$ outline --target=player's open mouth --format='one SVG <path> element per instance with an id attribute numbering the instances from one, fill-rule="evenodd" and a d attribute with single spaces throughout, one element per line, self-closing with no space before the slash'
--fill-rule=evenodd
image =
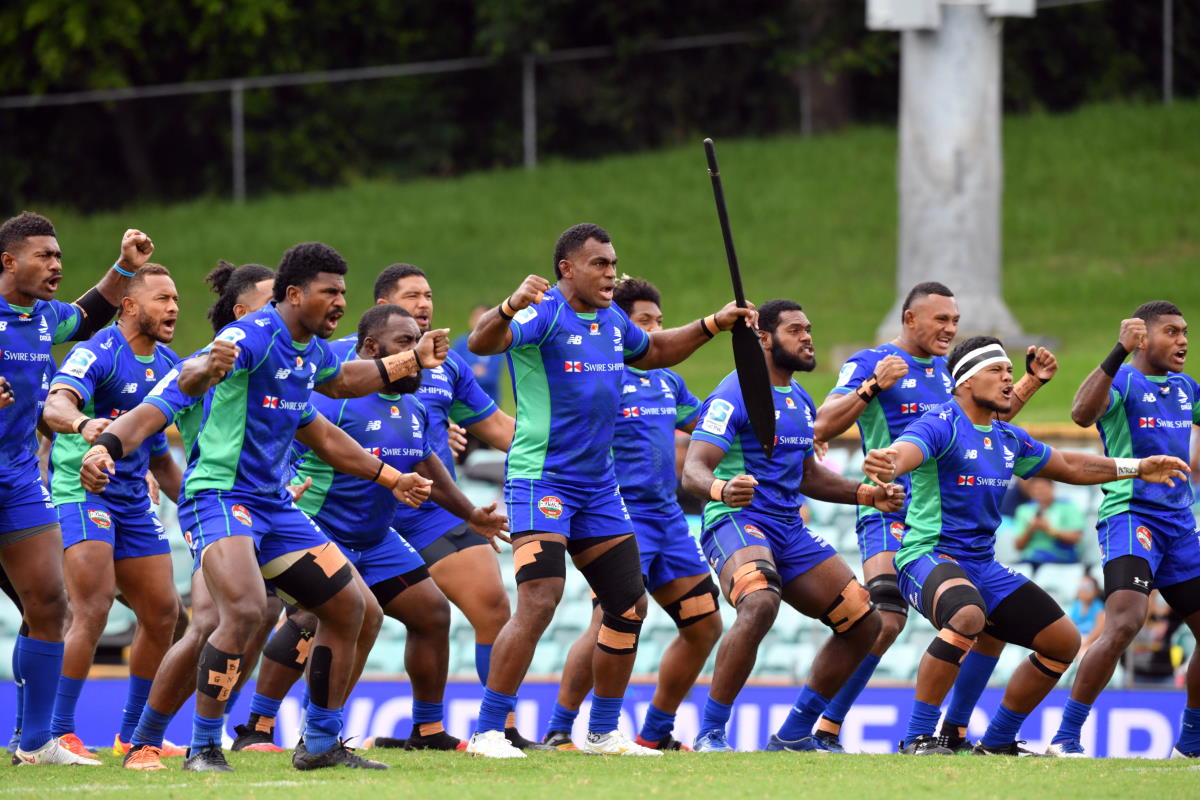
<path id="1" fill-rule="evenodd" d="M 1187 353 L 1187 349 L 1181 349 L 1172 354 L 1172 358 L 1182 364 L 1186 361 Z"/>
<path id="2" fill-rule="evenodd" d="M 160 323 L 160 327 L 167 331 L 173 331 L 176 325 L 176 319 L 173 318 L 169 319 L 165 319 Z"/>
<path id="3" fill-rule="evenodd" d="M 61 281 L 61 275 L 54 275 L 47 280 L 46 283 L 47 288 L 51 291 L 56 291 Z"/>
<path id="4" fill-rule="evenodd" d="M 1007 399 L 1010 399 L 1013 393 L 1013 386 L 1005 386 L 1001 391 L 1001 396 Z"/>

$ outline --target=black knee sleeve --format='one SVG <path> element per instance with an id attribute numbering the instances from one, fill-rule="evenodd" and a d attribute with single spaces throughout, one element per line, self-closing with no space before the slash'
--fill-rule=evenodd
<path id="1" fill-rule="evenodd" d="M 969 581 L 967 574 L 958 564 L 947 562 L 933 568 L 921 589 L 921 609 L 928 620 L 938 629 L 944 628 L 946 621 L 950 620 L 957 611 L 966 606 L 975 605 L 986 615 L 986 605 L 978 589 L 971 585 L 961 585 L 948 588 L 939 598 L 937 592 L 943 584 L 952 579 L 961 579 Z M 934 601 L 937 597 L 936 608 Z"/>
<path id="2" fill-rule="evenodd" d="M 308 658 L 314 631 L 302 627 L 289 617 L 274 631 L 263 649 L 263 657 L 295 671 L 302 671 Z"/>
<path id="3" fill-rule="evenodd" d="M 519 585 L 527 581 L 542 578 L 565 578 L 566 574 L 565 556 L 567 546 L 561 542 L 550 540 L 536 540 L 515 548 L 514 555 L 515 581 Z"/>
<path id="4" fill-rule="evenodd" d="M 1105 600 L 1114 592 L 1120 590 L 1130 590 L 1139 592 L 1146 595 L 1150 594 L 1153 581 L 1149 562 L 1137 556 L 1127 555 L 1115 559 L 1104 565 Z"/>
<path id="5" fill-rule="evenodd" d="M 719 590 L 711 576 L 706 576 L 686 593 L 674 601 L 663 606 L 664 611 L 672 618 L 678 628 L 683 628 L 694 624 L 706 617 L 718 611 L 718 604 Z"/>
<path id="6" fill-rule="evenodd" d="M 878 611 L 886 611 L 907 617 L 908 606 L 899 587 L 897 576 L 889 574 L 884 574 L 875 577 L 868 581 L 866 587 L 871 599 Z"/>
<path id="7" fill-rule="evenodd" d="M 329 709 L 329 685 L 332 662 L 332 653 L 330 648 L 326 646 L 317 646 L 312 649 L 309 667 L 308 680 L 309 691 L 311 700 L 318 706 Z"/>
<path id="8" fill-rule="evenodd" d="M 1183 582 L 1160 588 L 1160 593 L 1165 602 L 1176 612 L 1185 618 L 1189 617 L 1197 611 L 1200 611 L 1200 576 Z"/>
<path id="9" fill-rule="evenodd" d="M 837 597 L 818 619 L 831 629 L 835 635 L 846 635 L 871 614 L 874 608 L 869 593 L 856 579 L 852 578 L 845 586 Z"/>
<path id="10" fill-rule="evenodd" d="M 1036 635 L 1063 616 L 1064 612 L 1054 599 L 1036 584 L 1031 581 L 1024 584 L 1001 601 L 989 616 L 986 632 L 997 639 L 1023 647 L 1030 648 Z"/>
<path id="11" fill-rule="evenodd" d="M 243 654 L 223 652 L 207 642 L 203 649 L 198 663 L 197 682 L 197 692 L 221 702 L 227 700 L 231 692 L 238 682 Z"/>
<path id="12" fill-rule="evenodd" d="M 427 566 L 423 565 L 400 576 L 395 576 L 371 585 L 369 587 L 380 606 L 384 608 L 396 597 L 409 588 L 430 577 Z"/>
<path id="13" fill-rule="evenodd" d="M 964 585 L 960 584 L 947 588 L 939 597 L 934 611 L 935 623 L 940 628 L 946 628 L 957 612 L 967 607 L 973 606 L 978 607 L 986 619 L 986 605 L 978 589 L 971 585 Z M 979 631 L 969 634 L 964 635 L 977 636 Z"/>
<path id="14" fill-rule="evenodd" d="M 580 570 L 593 590 L 603 612 L 597 644 L 603 651 L 621 656 L 636 653 L 638 636 L 643 623 L 642 616 L 636 612 L 636 604 L 645 595 L 645 587 L 641 571 L 639 552 L 633 535 L 628 537 L 598 556 Z"/>

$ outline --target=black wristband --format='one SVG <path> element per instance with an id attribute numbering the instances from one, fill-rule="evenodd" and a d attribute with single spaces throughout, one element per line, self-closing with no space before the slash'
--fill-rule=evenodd
<path id="1" fill-rule="evenodd" d="M 501 318 L 506 321 L 511 321 L 514 317 L 508 314 L 504 310 L 504 303 L 496 307 L 496 311 Z"/>
<path id="2" fill-rule="evenodd" d="M 85 416 L 80 418 L 74 427 L 74 433 L 81 434 L 83 429 L 92 419 Z"/>
<path id="3" fill-rule="evenodd" d="M 701 318 L 698 322 L 700 328 L 706 337 L 706 338 L 710 339 L 714 338 L 714 333 L 709 330 L 705 323 L 704 318 Z"/>
<path id="4" fill-rule="evenodd" d="M 1124 362 L 1129 353 L 1122 344 L 1118 341 L 1106 358 L 1101 362 L 1100 366 L 1101 370 L 1111 378 L 1114 377 L 1121 366 Z"/>
<path id="5" fill-rule="evenodd" d="M 124 456 L 123 446 L 120 439 L 116 436 L 106 431 L 100 434 L 95 441 L 93 446 L 101 446 L 106 448 L 112 457 L 114 461 L 118 461 Z"/>
<path id="6" fill-rule="evenodd" d="M 374 359 L 377 368 L 378 368 L 383 385 L 385 387 L 390 383 L 389 379 L 388 372 L 382 358 L 378 358 Z"/>
<path id="7" fill-rule="evenodd" d="M 413 352 L 415 363 L 419 370 L 423 370 L 424 368 L 420 359 L 419 353 L 414 348 Z"/>
<path id="8" fill-rule="evenodd" d="M 372 483 L 373 482 L 377 481 L 381 474 L 386 463 L 380 460 L 378 469 L 375 475 L 372 479 Z"/>
<path id="9" fill-rule="evenodd" d="M 868 403 L 881 391 L 876 377 L 873 373 L 867 380 L 862 383 L 855 393 L 861 400 Z"/>

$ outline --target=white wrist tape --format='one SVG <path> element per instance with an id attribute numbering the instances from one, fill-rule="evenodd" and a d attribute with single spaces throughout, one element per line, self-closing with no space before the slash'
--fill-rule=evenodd
<path id="1" fill-rule="evenodd" d="M 1140 465 L 1141 459 L 1135 458 L 1114 458 L 1117 479 L 1128 477 L 1138 477 L 1140 470 Z"/>

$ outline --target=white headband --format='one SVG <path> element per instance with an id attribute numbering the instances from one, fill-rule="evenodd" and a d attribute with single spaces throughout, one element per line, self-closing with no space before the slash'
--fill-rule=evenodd
<path id="1" fill-rule="evenodd" d="M 967 353 L 956 366 L 956 373 L 954 377 L 954 385 L 957 387 L 986 367 L 997 363 L 1012 364 L 1002 346 L 998 344 L 989 344 Z"/>

